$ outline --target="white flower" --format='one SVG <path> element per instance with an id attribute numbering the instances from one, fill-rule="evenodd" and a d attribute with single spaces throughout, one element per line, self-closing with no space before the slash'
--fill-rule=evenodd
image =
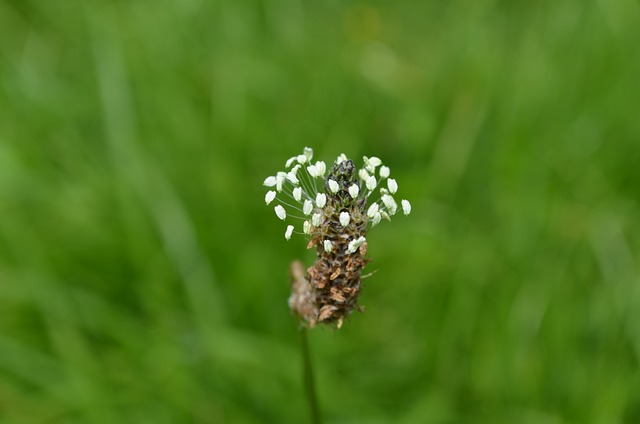
<path id="1" fill-rule="evenodd" d="M 335 181 L 330 179 L 328 182 L 329 187 L 332 193 L 337 193 L 340 187 L 338 183 Z"/>
<path id="2" fill-rule="evenodd" d="M 366 168 L 372 172 L 371 169 L 375 170 L 376 167 L 381 165 L 381 163 L 382 163 L 380 159 L 376 157 L 367 158 L 366 156 L 363 156 L 363 161 L 365 165 Z"/>
<path id="3" fill-rule="evenodd" d="M 297 177 L 295 172 L 291 171 L 286 176 L 287 179 L 295 185 L 299 185 L 299 181 Z"/>
<path id="4" fill-rule="evenodd" d="M 308 173 L 314 178 L 315 178 L 319 176 L 319 173 L 317 167 L 313 165 L 311 165 L 307 167 L 307 169 Z"/>
<path id="5" fill-rule="evenodd" d="M 293 191 L 293 196 L 296 201 L 301 201 L 302 194 L 302 190 L 301 187 L 295 187 Z"/>
<path id="6" fill-rule="evenodd" d="M 404 198 L 401 202 L 402 208 L 405 215 L 408 215 L 411 211 L 411 205 L 409 201 L 405 199 Z"/>
<path id="7" fill-rule="evenodd" d="M 370 158 L 369 159 L 369 165 L 373 166 L 374 168 L 381 165 L 382 163 L 380 159 L 376 157 L 372 157 Z"/>
<path id="8" fill-rule="evenodd" d="M 294 229 L 294 226 L 292 225 L 288 225 L 286 230 L 285 233 L 285 237 L 288 241 L 290 239 Z"/>
<path id="9" fill-rule="evenodd" d="M 303 230 L 304 234 L 310 234 L 311 232 L 312 226 L 310 221 L 304 221 L 303 226 Z"/>
<path id="10" fill-rule="evenodd" d="M 286 212 L 284 208 L 280 205 L 276 205 L 274 209 L 276 214 L 280 220 L 285 220 L 286 216 Z"/>
<path id="11" fill-rule="evenodd" d="M 303 214 L 302 234 L 319 234 L 319 229 L 325 224 L 330 224 L 335 217 L 334 207 L 338 207 L 337 215 L 340 229 L 333 235 L 346 242 L 353 236 L 353 232 L 346 232 L 349 225 L 356 222 L 360 223 L 360 208 L 352 218 L 351 212 L 338 212 L 344 203 L 366 209 L 367 220 L 375 227 L 383 218 L 388 220 L 400 210 L 406 215 L 410 215 L 412 208 L 411 203 L 404 198 L 399 204 L 394 198 L 399 188 L 397 181 L 390 177 L 390 168 L 384 165 L 378 157 L 363 157 L 363 166 L 357 170 L 358 179 L 348 185 L 339 181 L 335 177 L 327 176 L 327 164 L 322 161 L 312 162 L 314 152 L 312 148 L 306 146 L 301 153 L 286 160 L 284 172 L 278 172 L 264 180 L 263 185 L 269 188 L 264 197 L 267 206 L 282 198 L 277 195 L 284 191 L 298 203 L 282 203 L 274 205 L 275 214 L 281 220 L 286 221 L 288 213 L 285 207 L 290 206 L 297 210 L 302 209 Z M 348 253 L 355 253 L 367 241 L 363 236 L 348 242 Z M 365 206 L 364 201 L 378 189 L 381 197 L 378 201 Z M 325 240 L 322 245 L 327 252 L 333 252 L 335 248 L 335 241 Z M 349 197 L 339 200 L 340 205 L 335 204 L 335 196 L 343 190 L 349 192 Z M 288 241 L 296 231 L 294 225 L 288 225 L 284 235 Z M 334 160 L 337 165 L 350 160 L 342 153 Z M 317 183 L 310 179 L 320 178 L 324 184 L 319 193 Z M 331 217 L 325 215 L 325 207 L 331 211 Z M 296 175 L 301 170 L 304 175 Z M 344 251 L 340 247 L 340 255 Z M 386 184 L 380 184 L 386 179 Z"/>
<path id="12" fill-rule="evenodd" d="M 369 208 L 367 212 L 367 216 L 371 218 L 372 218 L 377 214 L 379 209 L 379 205 L 377 203 L 373 203 Z"/>
<path id="13" fill-rule="evenodd" d="M 380 212 L 376 212 L 372 218 L 372 226 L 376 226 L 381 220 L 382 217 Z"/>
<path id="14" fill-rule="evenodd" d="M 316 197 L 316 204 L 318 208 L 322 208 L 325 206 L 326 202 L 326 195 L 323 193 L 318 193 Z"/>
<path id="15" fill-rule="evenodd" d="M 297 159 L 297 156 L 293 156 L 286 161 L 285 168 L 289 168 Z"/>
<path id="16" fill-rule="evenodd" d="M 359 193 L 359 188 L 358 184 L 355 184 L 354 182 L 354 184 L 350 186 L 348 190 L 350 195 L 351 195 L 352 199 L 356 199 Z"/>
<path id="17" fill-rule="evenodd" d="M 392 196 L 384 194 L 381 199 L 387 209 L 391 215 L 395 214 L 397 210 L 397 204 Z"/>
<path id="18" fill-rule="evenodd" d="M 276 197 L 276 192 L 274 191 L 268 191 L 265 196 L 265 201 L 268 206 Z"/>
<path id="19" fill-rule="evenodd" d="M 276 178 L 276 188 L 278 192 L 281 192 L 282 190 L 283 183 L 284 183 L 287 176 L 287 173 L 283 172 L 278 172 L 275 178 Z"/>
<path id="20" fill-rule="evenodd" d="M 315 227 L 319 227 L 322 223 L 322 215 L 319 213 L 314 213 L 312 217 L 312 225 Z"/>
<path id="21" fill-rule="evenodd" d="M 361 246 L 366 242 L 366 238 L 362 236 L 357 239 L 350 241 L 348 245 L 348 253 L 353 253 Z"/>
<path id="22" fill-rule="evenodd" d="M 350 216 L 348 212 L 341 212 L 339 216 L 339 220 L 341 225 L 344 227 L 348 225 L 350 221 Z"/>
<path id="23" fill-rule="evenodd" d="M 393 194 L 395 194 L 398 188 L 398 185 L 395 179 L 388 179 L 387 184 L 388 182 L 388 187 L 389 191 Z"/>
<path id="24" fill-rule="evenodd" d="M 371 175 L 366 180 L 366 186 L 370 191 L 374 190 L 377 184 L 377 182 L 375 176 Z"/>
<path id="25" fill-rule="evenodd" d="M 303 154 L 305 155 L 307 163 L 308 161 L 309 163 L 313 156 L 313 149 L 308 147 L 305 147 L 303 150 Z"/>
<path id="26" fill-rule="evenodd" d="M 313 208 L 313 204 L 312 201 L 307 199 L 307 200 L 304 201 L 303 207 L 303 211 L 304 215 L 309 215 L 311 212 Z"/>
<path id="27" fill-rule="evenodd" d="M 318 176 L 323 177 L 326 171 L 326 166 L 325 162 L 321 161 L 317 161 L 315 165 L 315 167 L 318 171 Z"/>

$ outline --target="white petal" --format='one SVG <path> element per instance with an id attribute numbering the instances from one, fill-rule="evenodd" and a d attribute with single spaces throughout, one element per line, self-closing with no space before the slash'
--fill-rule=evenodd
<path id="1" fill-rule="evenodd" d="M 293 196 L 296 201 L 301 201 L 302 191 L 301 187 L 295 187 L 293 191 Z"/>
<path id="2" fill-rule="evenodd" d="M 285 233 L 285 237 L 288 241 L 290 239 L 294 229 L 294 226 L 292 225 L 288 225 Z"/>
<path id="3" fill-rule="evenodd" d="M 306 147 L 303 149 L 303 153 L 306 158 L 307 163 L 308 161 L 309 163 L 313 156 L 313 149 L 308 147 Z"/>
<path id="4" fill-rule="evenodd" d="M 350 241 L 348 245 L 348 253 L 353 253 L 361 246 L 366 242 L 366 238 L 362 236 L 357 239 Z"/>
<path id="5" fill-rule="evenodd" d="M 359 174 L 360 179 L 365 180 L 365 181 L 369 178 L 369 174 L 366 169 L 360 169 L 358 174 Z"/>
<path id="6" fill-rule="evenodd" d="M 379 174 L 381 178 L 388 178 L 390 174 L 390 168 L 386 166 L 382 166 L 380 169 Z"/>
<path id="7" fill-rule="evenodd" d="M 380 212 L 376 212 L 372 218 L 372 226 L 374 226 L 378 224 L 381 220 L 382 217 Z"/>
<path id="8" fill-rule="evenodd" d="M 354 183 L 354 184 L 350 186 L 348 190 L 350 195 L 351 195 L 352 199 L 356 199 L 358 197 L 359 191 L 359 187 L 358 185 Z"/>
<path id="9" fill-rule="evenodd" d="M 370 157 L 368 163 L 369 161 L 369 165 L 375 168 L 376 167 L 381 165 L 382 163 L 380 159 L 376 157 Z"/>
<path id="10" fill-rule="evenodd" d="M 408 215 L 411 211 L 411 205 L 409 201 L 405 199 L 404 198 L 401 202 L 402 208 L 405 215 Z"/>
<path id="11" fill-rule="evenodd" d="M 307 199 L 307 200 L 304 201 L 303 207 L 303 211 L 304 215 L 308 215 L 312 212 L 313 206 L 313 205 L 312 201 Z"/>
<path id="12" fill-rule="evenodd" d="M 345 154 L 343 153 L 341 153 L 336 160 L 335 163 L 338 164 L 342 163 L 342 162 L 347 160 L 347 158 Z"/>
<path id="13" fill-rule="evenodd" d="M 333 246 L 331 241 L 330 240 L 326 240 L 323 242 L 324 246 L 324 250 L 327 252 L 331 252 L 332 250 L 332 246 Z"/>
<path id="14" fill-rule="evenodd" d="M 286 178 L 294 184 L 296 185 L 299 184 L 299 179 L 298 181 L 296 174 L 292 172 L 289 172 L 286 177 Z"/>
<path id="15" fill-rule="evenodd" d="M 393 202 L 393 197 L 387 194 L 383 194 L 381 198 L 382 201 L 385 206 L 385 207 L 389 208 L 390 206 Z"/>
<path id="16" fill-rule="evenodd" d="M 286 161 L 285 167 L 287 168 L 290 167 L 297 158 L 297 156 L 294 156 L 290 158 Z"/>
<path id="17" fill-rule="evenodd" d="M 304 234 L 310 234 L 311 232 L 312 226 L 310 221 L 304 221 L 303 226 L 303 230 Z"/>
<path id="18" fill-rule="evenodd" d="M 307 167 L 307 170 L 310 175 L 315 178 L 319 176 L 319 173 L 317 168 L 313 165 Z"/>
<path id="19" fill-rule="evenodd" d="M 280 220 L 285 220 L 286 216 L 286 212 L 284 208 L 280 205 L 276 205 L 274 209 L 276 214 Z"/>
<path id="20" fill-rule="evenodd" d="M 378 213 L 379 207 L 380 206 L 376 203 L 373 203 L 369 208 L 367 212 L 367 216 L 371 218 L 373 218 L 376 213 Z"/>
<path id="21" fill-rule="evenodd" d="M 326 202 L 326 195 L 323 193 L 318 193 L 316 197 L 316 204 L 318 208 L 322 208 L 325 206 Z"/>
<path id="22" fill-rule="evenodd" d="M 269 176 L 264 180 L 263 185 L 268 187 L 272 187 L 276 185 L 277 181 L 277 180 L 275 176 Z"/>
<path id="23" fill-rule="evenodd" d="M 276 188 L 278 192 L 281 192 L 282 191 L 282 187 L 284 183 L 287 176 L 287 173 L 283 172 L 278 172 L 276 176 Z"/>
<path id="24" fill-rule="evenodd" d="M 398 187 L 397 183 L 395 179 L 390 179 L 386 182 L 388 182 L 388 186 L 389 190 L 392 194 L 395 194 L 398 188 Z"/>
<path id="25" fill-rule="evenodd" d="M 325 162 L 321 161 L 317 161 L 319 162 L 316 162 L 315 166 L 318 171 L 318 175 L 321 177 L 324 176 L 324 175 L 326 171 L 326 166 Z"/>
<path id="26" fill-rule="evenodd" d="M 314 213 L 312 217 L 312 225 L 315 227 L 319 227 L 322 223 L 322 215 L 319 213 Z"/>
<path id="27" fill-rule="evenodd" d="M 389 194 L 389 190 L 388 190 L 385 188 L 380 188 L 380 193 L 382 195 L 380 196 L 385 195 Z"/>
<path id="28" fill-rule="evenodd" d="M 330 189 L 332 193 L 337 193 L 340 187 L 338 183 L 336 181 L 332 180 L 328 180 L 328 184 Z"/>
<path id="29" fill-rule="evenodd" d="M 397 210 L 397 204 L 392 196 L 388 195 L 383 195 L 381 199 L 387 209 L 391 215 L 395 214 Z"/>
<path id="30" fill-rule="evenodd" d="M 371 173 L 375 173 L 375 168 L 381 164 L 381 160 L 380 159 L 376 157 L 368 158 L 365 156 L 363 156 L 363 160 L 365 167 L 366 170 Z"/>
<path id="31" fill-rule="evenodd" d="M 276 197 L 276 192 L 274 191 L 268 191 L 265 196 L 265 201 L 268 206 Z"/>
<path id="32" fill-rule="evenodd" d="M 368 177 L 366 181 L 366 187 L 370 190 L 374 190 L 377 184 L 377 182 L 375 176 L 372 175 Z"/>
<path id="33" fill-rule="evenodd" d="M 341 212 L 339 216 L 339 218 L 340 224 L 344 227 L 348 225 L 350 221 L 350 217 L 349 213 L 345 212 Z"/>

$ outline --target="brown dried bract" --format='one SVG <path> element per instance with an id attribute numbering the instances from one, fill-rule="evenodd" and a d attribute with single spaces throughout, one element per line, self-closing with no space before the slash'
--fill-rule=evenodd
<path id="1" fill-rule="evenodd" d="M 323 321 L 330 317 L 338 308 L 336 306 L 330 305 L 326 305 L 321 308 L 319 317 L 319 321 Z"/>
<path id="2" fill-rule="evenodd" d="M 329 279 L 332 281 L 339 277 L 341 272 L 341 268 L 339 267 L 330 275 Z"/>
<path id="3" fill-rule="evenodd" d="M 292 290 L 288 301 L 290 309 L 298 315 L 310 327 L 314 327 L 317 321 L 318 313 L 316 294 L 314 290 L 306 276 L 303 264 L 299 261 L 294 261 L 290 267 L 290 273 Z"/>

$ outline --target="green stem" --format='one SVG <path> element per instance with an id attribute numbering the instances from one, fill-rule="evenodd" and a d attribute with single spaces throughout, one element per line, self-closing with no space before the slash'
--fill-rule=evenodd
<path id="1" fill-rule="evenodd" d="M 301 337 L 300 335 L 303 360 L 303 373 L 305 390 L 309 404 L 310 409 L 311 421 L 312 424 L 320 424 L 321 422 L 320 414 L 316 392 L 315 387 L 313 372 L 310 355 L 307 333 L 307 329 L 303 327 L 300 331 Z"/>

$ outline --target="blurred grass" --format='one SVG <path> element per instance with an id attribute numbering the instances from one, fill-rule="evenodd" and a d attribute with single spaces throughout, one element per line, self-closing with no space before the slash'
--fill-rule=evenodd
<path id="1" fill-rule="evenodd" d="M 306 144 L 315 148 L 317 157 L 377 155 L 390 165 L 403 195 L 414 204 L 412 216 L 378 227 L 370 235 L 371 268 L 381 270 L 369 279 L 361 301 L 368 308 L 338 332 L 322 328 L 311 333 L 322 407 L 327 422 L 474 423 L 635 423 L 640 421 L 640 302 L 639 275 L 640 123 L 638 119 L 640 11 L 635 1 L 506 2 L 502 1 L 312 2 L 277 0 L 196 1 L 0 1 L 0 388 L 0 423 L 204 423 L 305 422 L 296 329 L 286 307 L 288 263 L 295 258 L 311 259 L 302 240 L 283 241 L 283 228 L 264 205 L 261 181 Z"/>

